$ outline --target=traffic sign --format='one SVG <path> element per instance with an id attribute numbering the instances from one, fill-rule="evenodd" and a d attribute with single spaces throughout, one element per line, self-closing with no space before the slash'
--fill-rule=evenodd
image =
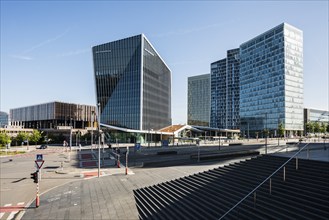
<path id="1" fill-rule="evenodd" d="M 43 161 L 43 155 L 41 154 L 37 154 L 36 157 L 36 161 Z"/>
<path id="2" fill-rule="evenodd" d="M 35 162 L 39 170 L 41 168 L 44 162 L 44 160 L 40 161 L 38 161 L 36 160 Z"/>

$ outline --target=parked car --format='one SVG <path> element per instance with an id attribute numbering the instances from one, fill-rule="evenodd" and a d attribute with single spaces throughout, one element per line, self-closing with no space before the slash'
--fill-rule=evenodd
<path id="1" fill-rule="evenodd" d="M 38 149 L 47 149 L 48 146 L 46 145 L 42 145 L 39 147 L 36 148 Z"/>

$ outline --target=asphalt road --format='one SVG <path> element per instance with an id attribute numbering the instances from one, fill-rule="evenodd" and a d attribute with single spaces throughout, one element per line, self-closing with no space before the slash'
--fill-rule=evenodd
<path id="1" fill-rule="evenodd" d="M 43 154 L 44 163 L 41 170 L 41 179 L 39 183 L 40 188 L 40 192 L 45 192 L 55 187 L 81 178 L 73 175 L 65 175 L 54 173 L 63 163 L 64 169 L 69 166 L 73 166 L 77 163 L 76 158 L 76 153 L 72 152 L 71 153 L 65 152 L 63 154 L 63 149 L 60 147 L 50 147 L 47 149 L 40 149 L 35 150 L 35 147 L 30 147 L 30 152 L 13 156 L 5 157 L 0 158 L 0 214 L 0 219 L 8 219 L 9 211 L 6 209 L 12 208 L 17 210 L 30 204 L 36 197 L 36 185 L 31 178 L 31 173 L 36 171 L 35 159 L 37 154 Z"/>

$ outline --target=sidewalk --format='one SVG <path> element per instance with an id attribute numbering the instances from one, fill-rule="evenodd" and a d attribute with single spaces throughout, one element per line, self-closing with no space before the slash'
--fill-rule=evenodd
<path id="1" fill-rule="evenodd" d="M 156 184 L 210 169 L 235 161 L 231 160 L 215 164 L 205 164 L 158 168 L 146 169 L 139 169 L 137 168 L 133 170 L 136 175 L 124 175 L 124 167 L 118 168 L 112 168 L 101 171 L 108 175 L 98 178 L 92 178 L 87 180 L 71 182 L 65 185 L 56 188 L 43 195 L 40 196 L 40 207 L 35 209 L 35 202 L 28 208 L 22 218 L 23 219 L 88 219 L 138 219 L 138 212 L 135 203 L 133 191 L 135 189 Z M 95 172 L 95 168 L 91 171 Z"/>
<path id="2" fill-rule="evenodd" d="M 125 175 L 125 167 L 108 167 L 100 169 L 101 178 L 97 178 L 98 174 L 98 170 L 94 168 L 92 169 L 75 169 L 69 170 L 68 174 L 79 174 L 85 180 L 74 181 L 56 188 L 40 196 L 40 207 L 36 209 L 34 201 L 27 209 L 22 219 L 110 219 L 138 219 L 138 212 L 135 204 L 135 200 L 133 190 L 171 180 L 207 170 L 240 160 L 241 159 L 231 159 L 233 160 L 220 161 L 216 163 L 204 163 L 187 165 L 156 168 L 135 168 L 129 171 L 129 175 Z M 269 153 L 282 148 L 280 147 L 269 146 Z M 316 153 L 323 154 L 321 150 L 312 150 L 313 157 L 316 157 Z M 283 152 L 278 154 L 290 155 L 294 152 L 285 153 L 285 147 Z M 293 150 L 293 147 L 286 150 Z M 325 153 L 329 152 L 328 148 Z"/>

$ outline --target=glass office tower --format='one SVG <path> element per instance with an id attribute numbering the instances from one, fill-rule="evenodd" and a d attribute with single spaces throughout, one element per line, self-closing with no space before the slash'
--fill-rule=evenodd
<path id="1" fill-rule="evenodd" d="M 240 129 L 239 102 L 239 67 L 240 62 L 239 59 L 239 48 L 235 49 L 229 50 L 227 52 L 227 58 L 211 63 L 211 105 L 210 126 L 213 127 L 225 129 Z"/>
<path id="2" fill-rule="evenodd" d="M 93 53 L 94 71 L 96 90 L 97 103 L 100 103 L 101 123 L 122 127 L 139 130 L 159 129 L 171 125 L 171 71 L 144 35 L 139 35 L 92 47 Z"/>
<path id="3" fill-rule="evenodd" d="M 300 133 L 303 129 L 303 36 L 302 31 L 290 25 L 284 23 L 244 43 L 240 47 L 240 106 L 241 128 L 242 132 L 251 131 L 261 131 L 266 129 L 275 134 L 278 128 L 278 124 L 283 123 L 286 133 L 289 135 Z"/>
<path id="4" fill-rule="evenodd" d="M 201 75 L 188 77 L 188 124 L 191 125 L 205 126 L 209 126 L 210 116 L 210 74 L 205 74 Z"/>

